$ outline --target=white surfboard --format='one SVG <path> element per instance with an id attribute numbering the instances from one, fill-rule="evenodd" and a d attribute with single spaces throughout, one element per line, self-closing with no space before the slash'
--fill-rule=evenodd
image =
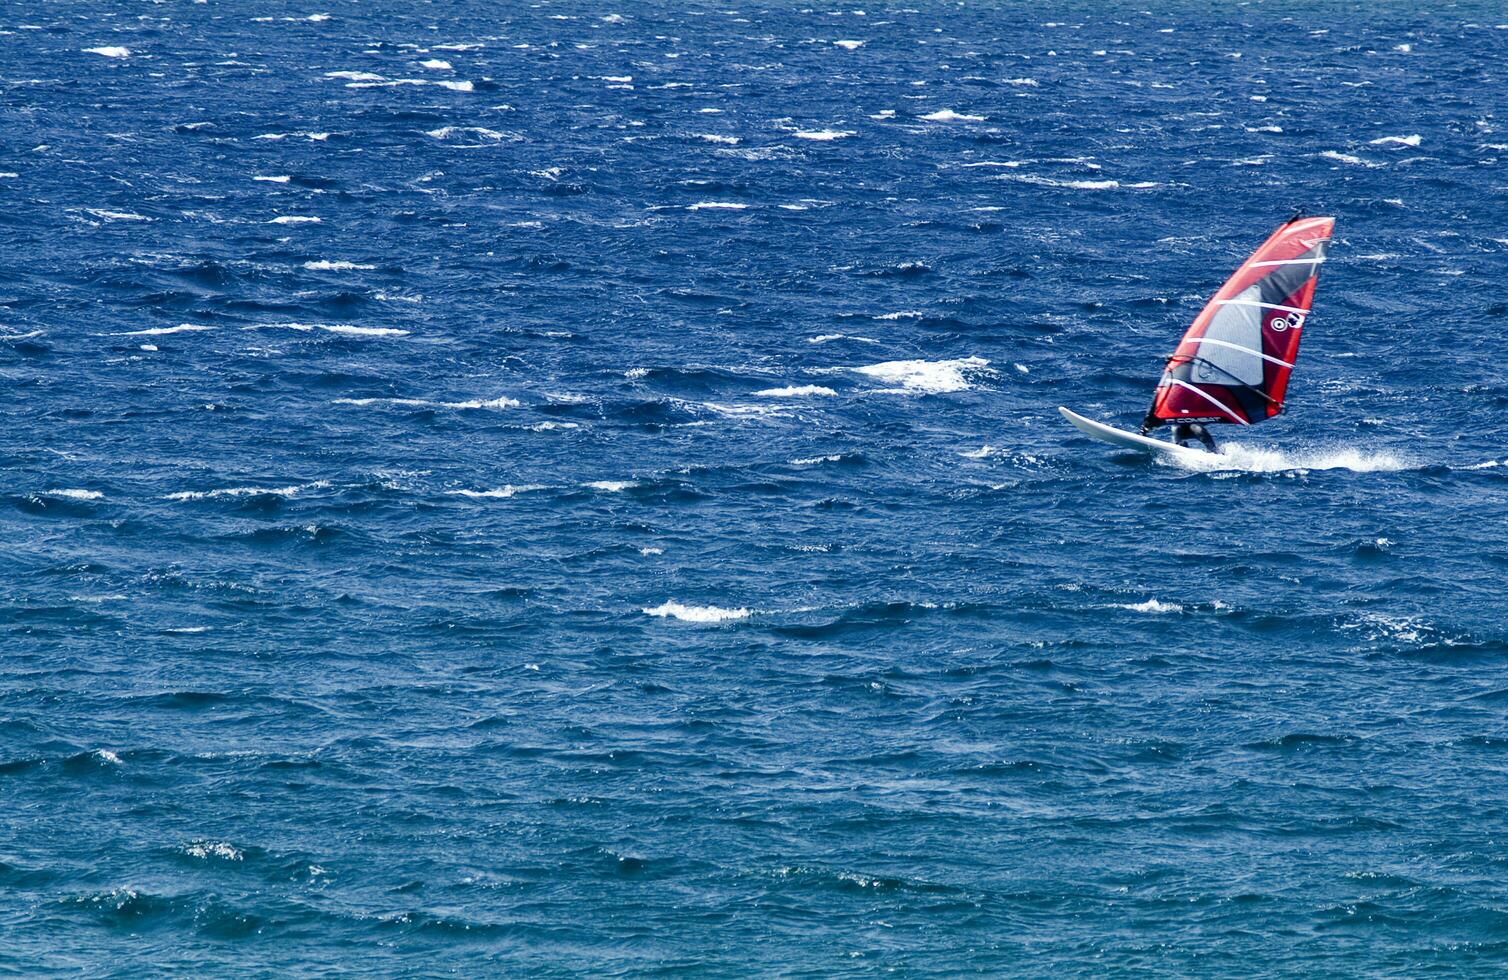
<path id="1" fill-rule="evenodd" d="M 1120 429 L 1092 420 L 1060 406 L 1059 411 L 1069 422 L 1086 435 L 1119 448 L 1156 455 L 1199 459 L 1207 456 L 1204 450 L 1185 447 Z"/>

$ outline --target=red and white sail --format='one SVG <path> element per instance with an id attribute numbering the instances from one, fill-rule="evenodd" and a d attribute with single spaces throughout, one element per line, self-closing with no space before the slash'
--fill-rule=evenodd
<path id="1" fill-rule="evenodd" d="M 1297 218 L 1280 227 L 1232 275 L 1199 314 L 1168 361 L 1156 393 L 1151 415 L 1160 420 L 1248 425 L 1280 414 L 1287 386 L 1298 352 L 1302 331 L 1310 312 L 1319 269 L 1324 261 L 1334 222 L 1330 217 Z"/>

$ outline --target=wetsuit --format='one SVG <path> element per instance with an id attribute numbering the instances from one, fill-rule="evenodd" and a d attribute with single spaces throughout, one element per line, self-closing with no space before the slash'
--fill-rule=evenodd
<path id="1" fill-rule="evenodd" d="M 1180 423 L 1175 426 L 1173 436 L 1174 443 L 1183 446 L 1191 442 L 1196 441 L 1201 444 L 1206 451 L 1213 453 L 1217 452 L 1216 444 L 1212 436 L 1203 425 L 1196 423 Z"/>
<path id="2" fill-rule="evenodd" d="M 1214 439 L 1204 426 L 1198 423 L 1180 422 L 1175 424 L 1172 441 L 1177 445 L 1181 446 L 1197 441 L 1207 451 L 1213 453 L 1218 452 Z M 1141 434 L 1146 435 L 1153 429 L 1165 424 L 1167 422 L 1149 413 L 1142 423 Z"/>

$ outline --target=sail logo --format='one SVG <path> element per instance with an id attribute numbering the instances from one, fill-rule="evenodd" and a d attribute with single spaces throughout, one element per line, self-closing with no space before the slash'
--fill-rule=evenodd
<path id="1" fill-rule="evenodd" d="M 1305 319 L 1304 314 L 1297 312 L 1292 312 L 1286 315 L 1279 315 L 1274 317 L 1268 322 L 1268 327 L 1275 332 L 1284 332 L 1290 329 L 1297 330 L 1302 328 Z"/>

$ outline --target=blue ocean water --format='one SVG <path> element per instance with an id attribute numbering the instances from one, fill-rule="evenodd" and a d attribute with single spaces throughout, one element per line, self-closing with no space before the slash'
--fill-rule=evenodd
<path id="1" fill-rule="evenodd" d="M 445 3 L 21 2 L 0 11 L 0 581 L 0 971 L 9 973 L 725 975 L 1488 974 L 1508 962 L 1508 625 L 1504 624 L 1508 139 L 1503 94 L 1508 15 L 1499 4 L 1097 4 Z M 1228 273 L 1297 205 L 1338 219 L 1286 416 L 1229 439 L 1223 461 L 1193 470 L 1113 453 L 1063 424 L 1057 405 L 1134 426 L 1175 339 Z"/>

